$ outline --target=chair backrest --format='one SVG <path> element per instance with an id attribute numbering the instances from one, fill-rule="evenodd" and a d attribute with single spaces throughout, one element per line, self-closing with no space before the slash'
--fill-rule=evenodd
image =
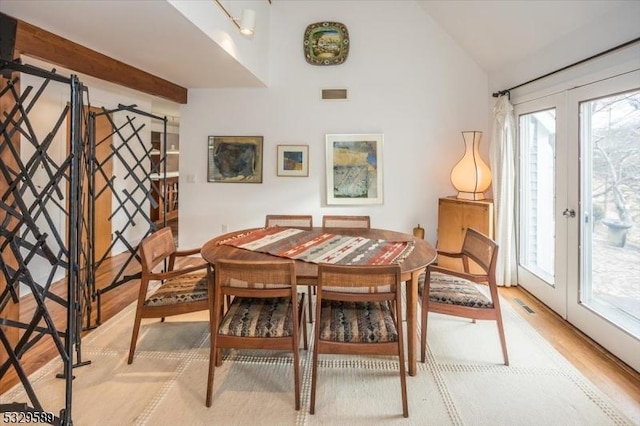
<path id="1" fill-rule="evenodd" d="M 266 215 L 265 225 L 266 227 L 273 226 L 278 226 L 309 229 L 313 227 L 313 219 L 311 215 Z"/>
<path id="2" fill-rule="evenodd" d="M 324 215 L 323 218 L 323 227 L 336 228 L 363 228 L 370 229 L 370 216 L 351 216 L 329 215 Z"/>
<path id="3" fill-rule="evenodd" d="M 498 246 L 494 241 L 478 231 L 472 228 L 467 228 L 466 231 L 461 252 L 480 266 L 484 270 L 486 274 L 492 277 L 495 277 L 495 268 L 497 257 Z M 468 271 L 468 264 L 465 265 L 465 270 Z"/>
<path id="4" fill-rule="evenodd" d="M 344 265 L 320 264 L 318 268 L 318 298 L 333 300 L 358 301 L 373 300 L 390 300 L 400 298 L 401 282 L 401 274 L 399 265 Z"/>
<path id="5" fill-rule="evenodd" d="M 297 290 L 296 286 L 295 265 L 294 260 L 254 261 L 249 261 L 220 259 L 214 263 L 215 289 L 217 295 L 231 295 L 243 297 L 295 297 Z"/>
<path id="6" fill-rule="evenodd" d="M 169 227 L 164 227 L 144 238 L 139 245 L 139 252 L 141 260 L 142 274 L 145 275 L 151 273 L 155 267 L 174 253 L 176 252 L 176 247 L 171 228 Z"/>

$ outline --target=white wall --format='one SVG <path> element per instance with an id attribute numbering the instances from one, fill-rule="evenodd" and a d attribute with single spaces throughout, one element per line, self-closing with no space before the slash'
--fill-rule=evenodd
<path id="1" fill-rule="evenodd" d="M 319 224 L 323 214 L 369 214 L 372 219 L 372 226 L 408 232 L 419 222 L 426 230 L 426 238 L 435 243 L 438 197 L 456 194 L 449 180 L 449 171 L 463 154 L 462 130 L 486 130 L 488 126 L 487 75 L 426 14 L 415 2 L 342 1 L 338 2 L 319 1 L 279 2 L 271 4 L 270 85 L 263 89 L 189 89 L 188 104 L 181 107 L 180 140 L 180 247 L 196 246 L 221 233 L 225 225 L 229 231 L 263 225 L 267 213 L 314 214 L 314 223 Z M 372 206 L 325 206 L 325 135 L 329 133 L 384 133 L 384 204 Z M 264 135 L 263 184 L 207 183 L 207 139 L 208 135 Z M 320 21 L 339 21 L 348 27 L 351 42 L 349 56 L 345 64 L 334 66 L 316 66 L 305 63 L 302 40 L 307 25 Z M 308 144 L 310 155 L 309 177 L 276 177 L 276 148 L 277 144 Z M 320 89 L 337 87 L 349 89 L 349 101 L 320 101 Z M 483 157 L 488 160 L 488 139 L 482 145 Z"/>

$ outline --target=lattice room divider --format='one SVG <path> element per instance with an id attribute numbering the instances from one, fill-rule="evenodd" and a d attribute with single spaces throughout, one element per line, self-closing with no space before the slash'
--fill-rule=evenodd
<path id="1" fill-rule="evenodd" d="M 96 140 L 92 146 L 90 175 L 91 181 L 92 207 L 101 196 L 111 193 L 116 205 L 109 218 L 112 223 L 111 229 L 114 237 L 106 253 L 97 258 L 93 250 L 90 275 L 92 292 L 97 297 L 97 326 L 101 323 L 101 301 L 102 295 L 133 279 L 140 279 L 140 272 L 129 274 L 125 273 L 133 261 L 139 262 L 137 247 L 131 244 L 126 231 L 143 223 L 146 228 L 143 238 L 158 229 L 158 225 L 166 226 L 166 214 L 162 214 L 160 222 L 155 222 L 150 215 L 150 208 L 164 207 L 166 213 L 167 185 L 163 184 L 166 179 L 166 164 L 167 118 L 136 109 L 136 105 L 119 105 L 117 109 L 111 110 L 103 108 L 100 114 L 89 113 L 90 131 L 95 136 L 95 122 L 98 116 L 105 116 L 111 124 L 112 132 L 108 137 L 102 140 Z M 109 284 L 97 290 L 94 279 L 97 271 L 109 258 L 111 250 L 119 244 L 126 248 L 126 258 Z M 149 143 L 145 143 L 143 132 L 151 132 L 145 123 L 138 123 L 140 117 L 146 117 L 163 122 L 163 130 L 161 156 L 159 161 L 151 161 L 153 146 Z M 126 172 L 122 175 L 108 175 L 105 165 L 114 157 Z M 100 161 L 95 155 L 96 148 L 108 140 L 112 140 L 109 155 Z M 100 188 L 96 186 L 96 175 L 101 175 L 107 184 Z M 90 213 L 92 226 L 91 235 L 95 234 L 94 212 L 91 208 Z M 120 114 L 126 114 L 120 124 L 114 119 Z M 90 327 L 91 313 L 87 312 L 87 320 Z M 116 215 L 120 215 L 120 220 L 115 221 Z M 155 175 L 161 179 L 151 179 Z"/>
<path id="2" fill-rule="evenodd" d="M 49 422 L 55 424 L 71 424 L 72 380 L 74 348 L 79 352 L 80 311 L 90 297 L 85 286 L 89 254 L 81 242 L 89 227 L 82 213 L 87 197 L 83 199 L 86 163 L 82 133 L 82 103 L 84 87 L 75 75 L 67 78 L 52 72 L 10 61 L 1 60 L 0 96 L 9 107 L 0 117 L 0 171 L 3 183 L 0 187 L 0 267 L 5 285 L 0 296 L 0 341 L 8 359 L 0 365 L 0 379 L 12 369 L 17 375 L 29 398 L 29 402 L 17 402 L 0 405 L 0 411 L 45 412 L 21 363 L 24 354 L 43 338 L 50 338 L 64 365 L 65 393 L 65 406 Z M 68 86 L 69 103 L 61 107 L 51 128 L 46 132 L 36 131 L 37 126 L 31 117 L 42 95 L 53 83 Z M 11 305 L 19 302 L 20 286 L 28 290 L 23 297 L 33 298 L 35 309 L 32 316 L 26 320 L 8 314 Z M 41 84 L 36 90 L 32 85 L 19 90 L 19 79 L 11 72 L 20 72 L 41 78 Z M 66 309 L 66 324 L 55 324 L 51 314 L 52 305 L 59 305 Z M 50 149 L 56 140 L 68 141 L 68 150 L 63 155 Z M 64 291 L 55 294 L 52 289 L 57 282 L 66 283 Z M 13 342 L 8 336 L 17 334 L 21 337 Z M 21 140 L 21 149 L 16 149 L 15 140 Z M 68 134 L 60 134 L 66 126 Z"/>
<path id="3" fill-rule="evenodd" d="M 0 69 L 5 77 L 0 79 L 0 96 L 10 108 L 0 111 L 0 269 L 6 285 L 0 294 L 0 345 L 7 354 L 7 360 L 0 365 L 0 380 L 12 371 L 17 375 L 30 400 L 0 404 L 0 411 L 45 412 L 22 364 L 25 353 L 44 338 L 50 338 L 64 364 L 64 373 L 58 376 L 65 380 L 65 406 L 49 422 L 53 424 L 71 424 L 72 384 L 72 368 L 90 363 L 82 360 L 81 331 L 100 324 L 101 296 L 140 275 L 136 242 L 165 225 L 167 221 L 154 222 L 150 216 L 150 207 L 166 206 L 166 155 L 157 162 L 151 162 L 152 145 L 143 132 L 150 132 L 149 125 L 138 118 L 145 117 L 164 122 L 164 146 L 160 152 L 166 153 L 167 119 L 136 109 L 135 105 L 94 112 L 83 104 L 83 94 L 89 91 L 75 76 L 69 78 L 15 61 L 0 60 Z M 50 129 L 43 131 L 32 113 L 52 82 L 68 86 L 69 102 L 55 113 L 57 118 Z M 113 239 L 105 255 L 95 258 L 95 203 L 101 197 L 112 197 L 114 207 L 109 217 Z M 101 265 L 108 261 L 109 254 L 119 244 L 120 255 L 126 258 L 110 283 L 97 289 L 95 276 Z M 24 321 L 9 312 L 19 301 L 20 296 L 33 299 L 36 308 L 32 316 Z M 109 120 L 112 131 L 109 138 L 96 140 L 95 122 L 100 115 Z M 19 87 L 18 72 L 41 78 L 40 87 Z M 66 309 L 66 324 L 54 324 L 51 313 L 53 305 Z M 110 142 L 107 158 L 97 159 L 96 147 Z M 118 163 L 118 172 L 108 175 L 104 165 L 113 159 Z M 69 146 L 66 154 L 61 156 L 59 146 L 51 148 L 61 140 Z M 139 226 L 135 243 L 129 240 L 130 229 Z M 99 174 L 107 181 L 101 188 L 95 184 Z M 97 306 L 96 325 L 91 322 L 94 302 Z M 16 343 L 9 336 L 20 335 Z M 20 286 L 27 291 L 20 295 Z M 160 179 L 150 179 L 153 173 Z"/>

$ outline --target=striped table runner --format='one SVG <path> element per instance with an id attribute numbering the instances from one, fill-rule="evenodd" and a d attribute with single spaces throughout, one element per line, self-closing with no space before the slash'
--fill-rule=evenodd
<path id="1" fill-rule="evenodd" d="M 292 228 L 285 228 L 274 226 L 251 231 L 219 242 L 220 245 L 228 245 L 248 250 L 266 253 L 276 256 L 314 263 L 324 263 L 354 265 L 379 265 L 400 263 L 410 254 L 414 247 L 414 243 L 410 241 L 390 241 L 332 234 L 319 231 L 309 231 Z"/>

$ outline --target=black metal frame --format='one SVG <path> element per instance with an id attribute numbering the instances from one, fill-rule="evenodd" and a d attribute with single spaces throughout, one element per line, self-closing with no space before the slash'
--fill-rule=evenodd
<path id="1" fill-rule="evenodd" d="M 0 162 L 0 173 L 9 186 L 0 195 L 0 209 L 5 215 L 0 228 L 0 267 L 7 286 L 0 295 L 0 341 L 9 359 L 0 366 L 0 379 L 13 367 L 33 406 L 23 403 L 0 404 L 0 411 L 18 411 L 45 412 L 20 362 L 24 354 L 44 337 L 50 336 L 64 364 L 65 394 L 65 406 L 52 420 L 52 424 L 72 425 L 71 414 L 74 346 L 80 360 L 80 316 L 88 294 L 86 287 L 87 277 L 88 252 L 81 242 L 88 229 L 88 224 L 83 213 L 83 186 L 86 170 L 83 166 L 84 143 L 81 137 L 84 87 L 75 75 L 69 78 L 15 61 L 0 59 L 0 70 L 7 81 L 0 89 L 0 96 L 12 96 L 16 106 L 0 115 L 0 154 L 12 159 L 11 163 Z M 43 139 L 37 135 L 30 119 L 29 114 L 52 80 L 69 86 L 69 104 L 62 109 L 55 124 Z M 32 317 L 26 322 L 7 317 L 9 303 L 19 303 L 19 284 L 27 285 L 37 305 Z M 68 155 L 59 162 L 47 151 L 70 113 L 70 150 Z M 40 77 L 44 80 L 34 94 L 32 85 L 17 93 L 16 80 L 9 77 L 16 71 Z M 54 324 L 50 311 L 50 304 L 56 304 L 67 308 L 67 320 L 64 330 Z M 12 140 L 17 133 L 33 150 L 32 156 L 26 160 L 14 146 Z M 56 282 L 61 281 L 62 274 L 66 282 L 66 298 L 53 293 L 51 287 Z M 67 217 L 64 236 L 57 227 L 53 215 L 55 211 Z M 18 329 L 23 333 L 13 347 L 5 330 Z M 40 186 L 35 183 L 34 176 L 40 169 L 45 173 L 48 181 Z M 47 273 L 37 276 L 32 272 L 36 267 L 47 268 Z"/>
<path id="2" fill-rule="evenodd" d="M 109 188 L 117 204 L 109 219 L 113 219 L 118 212 L 122 212 L 126 217 L 126 221 L 120 229 L 112 229 L 114 237 L 107 252 L 99 259 L 95 259 L 95 251 L 92 251 L 90 279 L 90 286 L 92 293 L 97 300 L 97 325 L 101 324 L 102 316 L 101 311 L 102 295 L 134 279 L 140 279 L 140 272 L 128 275 L 125 272 L 133 260 L 140 261 L 136 246 L 131 245 L 126 236 L 126 230 L 137 225 L 137 221 L 148 224 L 148 229 L 144 232 L 143 238 L 158 230 L 158 224 L 151 219 L 149 206 L 158 208 L 157 199 L 162 201 L 163 211 L 161 224 L 166 227 L 167 198 L 166 169 L 167 117 L 160 117 L 138 109 L 136 105 L 127 106 L 120 104 L 117 109 L 109 110 L 105 109 L 99 114 L 89 113 L 90 133 L 95 140 L 95 120 L 98 115 L 105 115 L 109 120 L 113 130 L 109 136 L 114 139 L 111 145 L 111 152 L 106 160 L 101 162 L 95 157 L 95 148 L 106 140 L 91 143 L 90 165 L 90 193 L 92 197 L 90 206 L 94 206 L 96 200 Z M 96 290 L 95 281 L 96 270 L 110 257 L 109 252 L 120 241 L 128 250 L 127 258 L 108 286 Z M 157 163 L 151 160 L 152 145 L 145 146 L 141 133 L 147 127 L 144 123 L 138 126 L 134 123 L 138 115 L 163 121 L 163 154 Z M 106 162 L 114 156 L 126 170 L 124 177 L 108 176 L 104 169 Z M 117 185 L 131 179 L 135 184 L 135 189 L 131 191 L 125 189 L 119 194 Z M 113 114 L 127 111 L 125 124 L 118 127 L 113 118 Z M 91 223 L 91 241 L 95 241 L 95 213 L 92 207 L 90 211 Z M 108 184 L 102 189 L 96 188 L 95 177 L 99 172 Z M 160 174 L 161 169 L 163 185 L 153 180 L 151 174 Z M 89 321 L 87 326 L 92 327 L 90 320 L 91 316 L 89 311 L 87 317 Z M 131 144 L 138 144 L 137 150 L 132 148 Z"/>
<path id="3" fill-rule="evenodd" d="M 17 105 L 0 116 L 0 154 L 7 155 L 18 165 L 14 168 L 0 161 L 0 173 L 9 185 L 0 195 L 0 211 L 6 214 L 0 228 L 0 268 L 7 284 L 0 296 L 0 326 L 0 344 L 8 353 L 8 360 L 0 365 L 0 380 L 13 367 L 30 401 L 0 404 L 0 412 L 40 412 L 44 411 L 20 361 L 26 352 L 45 336 L 50 336 L 64 364 L 64 372 L 57 377 L 65 379 L 65 407 L 52 419 L 52 424 L 72 425 L 71 415 L 73 368 L 90 362 L 82 362 L 81 335 L 82 327 L 92 328 L 92 303 L 97 297 L 97 326 L 101 321 L 101 295 L 129 281 L 140 277 L 140 273 L 125 275 L 126 269 L 134 259 L 139 261 L 137 250 L 126 238 L 127 230 L 141 223 L 145 228 L 143 238 L 157 230 L 159 224 L 166 226 L 167 199 L 166 168 L 167 119 L 136 109 L 136 105 L 120 105 L 116 109 L 84 114 L 83 93 L 86 89 L 75 75 L 67 78 L 55 73 L 15 61 L 0 59 L 0 72 L 6 79 L 6 86 L 0 86 L 0 96 L 10 94 Z M 45 91 L 50 81 L 69 85 L 70 103 L 61 111 L 54 126 L 42 140 L 36 135 L 28 114 Z M 124 225 L 113 232 L 114 237 L 106 254 L 96 260 L 95 245 L 95 202 L 103 193 L 112 196 L 117 203 L 110 220 L 120 211 L 126 218 Z M 123 243 L 128 252 L 127 259 L 108 286 L 96 290 L 95 275 L 117 242 Z M 158 163 L 151 160 L 152 144 L 146 145 L 141 133 L 147 124 L 135 125 L 136 116 L 143 116 L 164 122 L 162 154 Z M 19 303 L 19 284 L 28 286 L 37 306 L 31 320 L 24 322 L 7 317 L 9 303 Z M 47 152 L 70 112 L 69 155 L 58 163 Z M 35 92 L 33 87 L 24 87 L 21 94 L 15 89 L 16 79 L 9 78 L 16 71 L 43 78 L 43 82 Z M 67 321 L 65 330 L 60 330 L 53 322 L 48 305 L 54 303 L 67 309 Z M 96 116 L 105 115 L 111 123 L 112 132 L 109 139 L 96 141 Z M 106 162 L 116 157 L 127 173 L 121 178 L 107 175 L 104 169 Z M 16 134 L 33 147 L 34 154 L 26 160 L 11 140 Z M 105 161 L 96 159 L 96 146 L 111 139 L 111 152 Z M 66 278 L 67 298 L 57 295 L 51 291 L 51 286 L 61 280 L 61 274 Z M 149 206 L 157 208 L 159 199 L 164 207 L 161 221 L 157 223 L 151 219 Z M 9 328 L 22 330 L 22 336 L 13 348 L 5 332 Z M 31 273 L 36 265 L 41 268 L 44 260 L 50 269 L 45 279 L 38 279 Z M 66 229 L 58 229 L 52 216 L 53 212 L 61 212 L 67 219 Z M 39 187 L 34 180 L 37 170 L 43 170 L 49 181 Z M 119 127 L 112 117 L 119 112 L 127 112 L 125 123 Z M 127 180 L 134 183 L 135 189 L 119 191 L 117 186 Z M 96 188 L 96 176 L 99 172 L 108 184 L 102 188 Z M 162 177 L 159 181 L 151 178 L 153 173 Z"/>

